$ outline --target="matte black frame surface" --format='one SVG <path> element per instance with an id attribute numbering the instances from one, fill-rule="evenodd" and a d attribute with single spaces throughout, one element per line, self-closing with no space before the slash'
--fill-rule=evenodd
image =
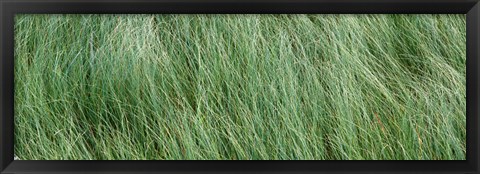
<path id="1" fill-rule="evenodd" d="M 436 1 L 422 0 L 137 0 L 7 0 L 0 0 L 1 28 L 0 73 L 1 83 L 0 88 L 0 173 L 119 173 L 214 173 L 334 173 L 460 173 L 479 174 L 479 127 L 480 123 L 478 118 L 479 90 L 479 83 L 480 34 L 480 4 L 478 0 L 440 0 Z M 447 13 L 466 14 L 467 27 L 467 160 L 437 161 L 290 161 L 17 161 L 13 161 L 14 129 L 14 40 L 14 14 L 55 14 L 53 13 L 106 14 L 184 13 L 188 14 L 201 13 L 218 13 L 222 14 L 241 13 L 252 13 L 259 14 L 272 13 L 299 14 L 316 13 L 320 14 L 333 13 L 358 14 L 398 13 L 407 14 Z"/>

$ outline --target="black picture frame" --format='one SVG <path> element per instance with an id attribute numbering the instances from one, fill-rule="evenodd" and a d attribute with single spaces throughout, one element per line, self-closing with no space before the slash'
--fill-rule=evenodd
<path id="1" fill-rule="evenodd" d="M 480 4 L 478 0 L 439 0 L 435 1 L 427 0 L 0 0 L 1 21 L 0 26 L 1 30 L 0 99 L 0 174 L 23 173 L 151 173 L 321 173 L 463 173 L 475 174 L 479 173 L 479 127 L 480 123 L 478 117 L 479 85 L 480 34 Z M 14 134 L 14 21 L 14 14 L 54 14 L 52 13 L 99 14 L 107 14 L 184 13 L 188 14 L 199 13 L 216 13 L 220 14 L 243 13 L 254 13 L 258 14 L 273 13 L 300 13 L 304 14 L 311 13 L 324 14 L 328 13 L 369 14 L 384 13 L 389 14 L 396 13 L 409 14 L 446 13 L 466 14 L 467 26 L 467 98 L 467 155 L 466 160 L 452 161 L 338 161 L 41 161 L 14 161 Z"/>

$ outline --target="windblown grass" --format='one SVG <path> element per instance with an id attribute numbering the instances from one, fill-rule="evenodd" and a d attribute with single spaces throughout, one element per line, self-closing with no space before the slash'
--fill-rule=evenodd
<path id="1" fill-rule="evenodd" d="M 466 77 L 465 73 L 466 47 L 465 15 L 343 15 L 20 15 L 16 16 L 15 35 L 15 153 L 20 159 L 103 159 L 116 160 L 131 159 L 265 159 L 280 160 L 292 159 L 407 160 L 464 160 L 466 152 Z"/>

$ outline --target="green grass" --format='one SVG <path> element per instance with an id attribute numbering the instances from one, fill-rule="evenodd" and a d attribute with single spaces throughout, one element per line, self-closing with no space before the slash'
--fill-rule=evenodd
<path id="1" fill-rule="evenodd" d="M 104 159 L 115 160 L 168 159 L 253 159 L 289 160 L 298 159 L 333 160 L 464 160 L 466 153 L 466 23 L 464 15 L 342 15 L 17 15 L 15 26 L 15 153 L 21 160 L 42 159 Z"/>

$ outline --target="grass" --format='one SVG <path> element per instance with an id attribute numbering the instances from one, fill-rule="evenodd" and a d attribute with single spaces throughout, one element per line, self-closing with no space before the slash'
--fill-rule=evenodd
<path id="1" fill-rule="evenodd" d="M 178 160 L 190 159 L 263 160 L 285 160 L 304 159 L 327 160 L 464 160 L 466 153 L 466 26 L 465 15 L 343 15 L 17 15 L 15 26 L 15 153 L 21 160 L 78 160 L 82 159 L 117 160 L 150 160 L 155 159 Z"/>

